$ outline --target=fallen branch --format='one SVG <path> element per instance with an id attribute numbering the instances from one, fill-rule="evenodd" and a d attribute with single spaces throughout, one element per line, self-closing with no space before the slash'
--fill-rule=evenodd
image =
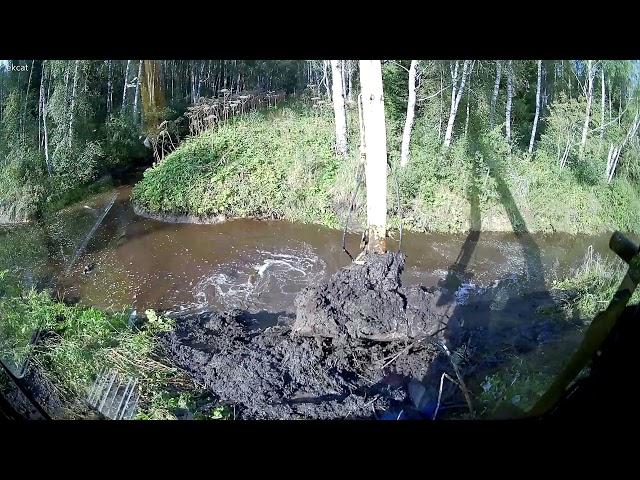
<path id="1" fill-rule="evenodd" d="M 475 411 L 472 405 L 471 398 L 468 389 L 467 389 L 457 365 L 455 363 L 449 350 L 444 342 L 440 342 L 439 345 L 447 356 L 452 366 L 458 380 L 459 387 L 460 387 L 463 393 L 469 409 L 470 413 L 475 417 Z"/>

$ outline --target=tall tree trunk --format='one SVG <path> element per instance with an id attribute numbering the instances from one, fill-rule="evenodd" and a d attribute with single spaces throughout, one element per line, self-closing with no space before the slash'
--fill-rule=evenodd
<path id="1" fill-rule="evenodd" d="M 71 97 L 70 109 L 69 116 L 69 122 L 68 139 L 69 145 L 71 145 L 73 134 L 73 127 L 75 110 L 76 92 L 78 78 L 79 60 L 75 60 L 75 66 L 73 82 L 73 87 Z"/>
<path id="2" fill-rule="evenodd" d="M 174 88 L 175 68 L 175 62 L 173 59 L 171 62 L 171 99 L 173 102 L 174 98 Z M 214 95 L 215 97 L 215 92 Z"/>
<path id="3" fill-rule="evenodd" d="M 440 91 L 439 113 L 438 136 L 438 141 L 440 141 L 442 133 L 443 114 L 444 110 L 444 99 L 443 95 L 444 89 L 444 83 L 443 77 L 444 77 L 442 65 L 440 67 L 440 82 L 441 86 Z"/>
<path id="4" fill-rule="evenodd" d="M 587 65 L 587 86 L 586 90 L 587 102 L 584 125 L 583 126 L 580 146 L 579 149 L 579 158 L 582 158 L 584 150 L 586 143 L 590 118 L 592 101 L 593 93 L 593 81 L 594 75 L 592 63 L 592 60 L 588 60 Z"/>
<path id="5" fill-rule="evenodd" d="M 48 135 L 47 122 L 46 118 L 47 116 L 48 96 L 44 92 L 44 88 L 45 87 L 41 86 L 42 92 L 42 116 L 43 128 L 44 142 L 45 160 L 49 177 L 51 177 L 52 170 L 50 161 L 49 157 L 48 142 Z M 42 71 L 42 77 L 44 78 L 46 72 L 45 68 L 45 64 L 46 60 L 43 60 Z M 41 85 L 44 85 L 44 80 L 43 80 Z"/>
<path id="6" fill-rule="evenodd" d="M 64 105 L 68 107 L 68 101 L 69 81 L 69 69 L 70 71 L 69 61 L 65 61 L 65 65 L 64 67 L 65 73 L 64 77 L 65 83 L 65 98 Z"/>
<path id="7" fill-rule="evenodd" d="M 606 174 L 607 182 L 611 183 L 622 151 L 625 146 L 636 134 L 640 125 L 640 114 L 637 113 L 628 130 L 627 134 L 619 146 L 610 145 L 610 148 L 607 161 Z"/>
<path id="8" fill-rule="evenodd" d="M 346 98 L 347 94 L 347 76 L 346 71 L 347 67 L 346 65 L 347 61 L 345 60 L 341 60 L 340 67 L 342 86 L 343 98 L 347 99 Z"/>
<path id="9" fill-rule="evenodd" d="M 121 109 L 124 111 L 126 108 L 127 101 L 128 81 L 130 66 L 131 60 L 127 60 L 127 62 L 124 77 L 124 86 L 123 91 L 122 104 Z"/>
<path id="10" fill-rule="evenodd" d="M 612 95 L 611 80 L 611 76 L 609 76 L 608 82 L 609 92 L 609 96 L 608 94 L 609 100 L 609 120 L 611 123 L 612 119 Z"/>
<path id="11" fill-rule="evenodd" d="M 387 156 L 386 133 L 382 76 L 382 69 L 380 60 L 360 60 L 360 81 L 362 101 L 362 109 L 366 162 L 367 216 L 367 252 L 386 253 L 387 180 Z"/>
<path id="12" fill-rule="evenodd" d="M 198 83 L 197 94 L 197 98 L 201 98 L 201 92 L 204 75 L 205 63 L 203 60 L 201 67 Z"/>
<path id="13" fill-rule="evenodd" d="M 402 136 L 401 155 L 400 163 L 402 168 L 407 165 L 409 158 L 409 154 L 411 134 L 414 121 L 415 106 L 416 100 L 416 78 L 417 60 L 412 60 L 409 69 L 408 92 L 408 98 L 406 118 Z"/>
<path id="14" fill-rule="evenodd" d="M 605 120 L 605 80 L 604 63 L 601 66 L 601 120 L 600 135 L 601 141 L 604 137 L 605 127 L 604 128 Z"/>
<path id="15" fill-rule="evenodd" d="M 352 96 L 353 89 L 352 76 L 354 68 L 353 60 L 349 60 L 348 63 L 348 102 L 351 103 L 353 102 L 353 94 Z"/>
<path id="16" fill-rule="evenodd" d="M 338 60 L 331 60 L 332 76 L 332 92 L 334 112 L 336 133 L 336 151 L 339 155 L 346 156 L 347 154 L 347 139 L 346 116 L 343 89 L 343 77 Z"/>
<path id="17" fill-rule="evenodd" d="M 513 67 L 512 60 L 509 60 L 507 70 L 507 90 L 506 113 L 506 117 L 505 121 L 506 129 L 506 138 L 508 143 L 511 144 L 511 113 L 512 109 L 513 87 Z"/>
<path id="18" fill-rule="evenodd" d="M 26 141 L 26 115 L 27 107 L 29 99 L 28 97 L 32 78 L 34 63 L 35 65 L 35 60 L 32 60 L 31 68 L 30 68 L 28 81 L 26 90 L 25 94 L 25 98 L 21 120 L 22 127 L 21 131 L 22 135 L 22 142 Z"/>
<path id="19" fill-rule="evenodd" d="M 464 133 L 464 137 L 467 138 L 468 136 L 468 132 L 470 113 L 470 100 L 471 88 L 469 88 L 467 92 L 466 99 L 467 97 L 466 107 L 465 126 Z"/>
<path id="20" fill-rule="evenodd" d="M 460 79 L 460 83 L 458 88 L 459 61 L 455 61 L 455 66 L 452 70 L 452 98 L 449 118 L 445 135 L 444 146 L 448 148 L 450 146 L 452 138 L 454 123 L 456 118 L 457 112 L 462 95 L 463 95 L 466 82 L 469 71 L 470 61 L 468 60 L 464 60 L 462 72 Z"/>
<path id="21" fill-rule="evenodd" d="M 108 71 L 107 94 L 107 101 L 106 105 L 107 117 L 111 116 L 113 104 L 113 60 L 108 60 Z"/>
<path id="22" fill-rule="evenodd" d="M 539 118 L 541 102 L 541 94 L 542 72 L 542 61 L 538 59 L 538 76 L 536 96 L 536 108 L 532 130 L 529 146 L 529 153 L 533 153 L 533 147 Z"/>
<path id="23" fill-rule="evenodd" d="M 138 112 L 140 89 L 142 73 L 143 64 L 143 60 L 139 60 L 138 73 L 137 73 L 135 90 L 134 101 L 134 105 L 133 114 L 134 122 L 138 123 Z"/>
<path id="24" fill-rule="evenodd" d="M 328 75 L 328 62 L 327 60 L 323 60 L 323 82 L 325 86 L 326 97 L 329 99 L 331 98 Z"/>
<path id="25" fill-rule="evenodd" d="M 38 138 L 39 152 L 42 148 L 42 120 L 43 104 L 44 96 L 45 74 L 45 60 L 43 60 L 41 66 L 41 80 L 39 92 L 38 113 Z M 2 99 L 0 95 L 0 103 L 1 105 Z"/>
<path id="26" fill-rule="evenodd" d="M 494 83 L 494 87 L 491 99 L 489 119 L 490 128 L 492 129 L 494 125 L 495 113 L 499 91 L 502 69 L 502 65 L 500 60 L 496 60 L 496 78 Z"/>

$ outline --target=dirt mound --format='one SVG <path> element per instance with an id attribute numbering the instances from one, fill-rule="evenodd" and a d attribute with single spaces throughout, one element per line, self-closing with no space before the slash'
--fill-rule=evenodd
<path id="1" fill-rule="evenodd" d="M 256 322 L 252 314 L 238 310 L 221 313 L 206 312 L 178 317 L 176 328 L 162 337 L 166 355 L 214 393 L 222 401 L 236 406 L 236 414 L 242 418 L 263 419 L 295 419 L 377 418 L 392 408 L 419 416 L 426 404 L 424 392 L 413 393 L 437 354 L 429 336 L 446 326 L 447 316 L 438 313 L 436 294 L 419 287 L 404 289 L 399 281 L 405 261 L 403 254 L 368 255 L 363 265 L 356 264 L 335 274 L 327 284 L 303 290 L 296 300 L 297 318 L 280 317 L 277 325 L 261 330 L 252 329 Z"/>
<path id="2" fill-rule="evenodd" d="M 389 341 L 421 338 L 432 335 L 446 327 L 450 305 L 438 305 L 442 291 L 434 292 L 418 286 L 402 288 L 400 277 L 404 268 L 405 256 L 401 253 L 382 254 L 369 254 L 364 257 L 364 264 L 353 264 L 337 272 L 326 284 L 316 287 L 309 287 L 302 291 L 296 299 L 297 316 L 293 328 L 294 332 L 301 335 L 333 338 L 342 337 L 380 341 Z"/>
<path id="3" fill-rule="evenodd" d="M 250 330 L 251 314 L 237 310 L 220 314 L 206 312 L 179 319 L 174 330 L 164 335 L 162 340 L 167 356 L 215 394 L 221 401 L 236 406 L 236 417 L 248 419 L 302 419 L 376 418 L 383 412 L 408 403 L 408 385 L 412 379 L 421 380 L 437 351 L 428 342 L 409 346 L 395 342 L 383 344 L 361 340 L 340 343 L 291 335 L 290 320 L 283 318 L 281 324 L 261 331 Z"/>

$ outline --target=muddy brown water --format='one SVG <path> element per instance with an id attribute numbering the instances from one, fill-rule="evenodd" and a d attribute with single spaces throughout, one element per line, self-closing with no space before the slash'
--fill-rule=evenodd
<path id="1" fill-rule="evenodd" d="M 253 311 L 292 312 L 295 295 L 306 286 L 323 281 L 351 261 L 341 248 L 342 232 L 317 225 L 243 219 L 210 225 L 166 223 L 141 217 L 134 213 L 130 200 L 131 186 L 118 188 L 115 202 L 91 238 L 86 238 L 113 197 L 113 191 L 100 194 L 66 209 L 44 228 L 47 238 L 48 258 L 32 258 L 33 264 L 47 264 L 46 270 L 60 294 L 86 304 L 112 310 L 135 309 L 177 310 L 198 307 L 220 309 L 235 307 Z M 582 262 L 589 246 L 606 258 L 615 258 L 608 246 L 609 234 L 595 236 L 559 234 L 544 235 L 482 232 L 473 234 L 424 234 L 405 232 L 401 243 L 407 259 L 403 280 L 406 285 L 445 286 L 457 290 L 457 296 L 462 297 L 476 288 L 487 286 L 500 279 L 519 277 L 521 292 L 547 290 L 554 281 L 569 276 Z M 347 247 L 354 255 L 358 252 L 360 237 L 354 233 L 347 236 Z M 391 249 L 399 247 L 396 240 L 388 242 Z M 93 267 L 89 273 L 84 274 L 85 266 Z M 36 226 L 19 226 L 12 229 L 31 228 Z"/>
<path id="2" fill-rule="evenodd" d="M 197 307 L 220 308 L 236 307 L 255 311 L 292 312 L 294 296 L 305 286 L 324 280 L 351 261 L 341 248 L 342 232 L 317 225 L 243 219 L 210 225 L 165 223 L 141 217 L 134 213 L 130 200 L 130 187 L 122 187 L 113 206 L 67 275 L 59 274 L 56 284 L 61 292 L 86 304 L 117 310 L 124 308 L 171 310 Z M 405 232 L 401 248 L 408 256 L 403 280 L 405 284 L 439 285 L 454 286 L 460 295 L 475 287 L 486 286 L 499 279 L 522 275 L 522 292 L 548 289 L 553 281 L 568 276 L 583 260 L 589 246 L 606 257 L 614 257 L 608 248 L 609 235 L 589 236 L 574 236 L 562 234 L 538 235 L 484 232 L 470 235 L 424 234 Z M 89 208 L 86 204 L 76 210 L 83 234 L 89 233 L 91 222 L 86 220 L 87 212 L 94 212 L 93 219 L 98 219 L 111 194 L 104 194 Z M 347 248 L 353 253 L 358 251 L 360 236 L 352 234 L 347 236 Z M 58 262 L 62 268 L 74 256 L 70 252 Z M 83 272 L 86 265 L 94 267 L 87 275 Z M 397 248 L 397 242 L 391 240 L 390 247 Z M 80 244 L 82 233 L 74 243 Z"/>

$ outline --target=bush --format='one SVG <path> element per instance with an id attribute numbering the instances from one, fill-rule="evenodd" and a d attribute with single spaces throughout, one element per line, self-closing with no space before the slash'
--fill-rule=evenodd
<path id="1" fill-rule="evenodd" d="M 119 112 L 108 119 L 104 126 L 104 133 L 103 152 L 106 164 L 102 167 L 108 169 L 122 166 L 133 158 L 139 158 L 145 155 L 145 149 L 139 138 L 138 129 L 129 113 L 125 112 Z"/>

